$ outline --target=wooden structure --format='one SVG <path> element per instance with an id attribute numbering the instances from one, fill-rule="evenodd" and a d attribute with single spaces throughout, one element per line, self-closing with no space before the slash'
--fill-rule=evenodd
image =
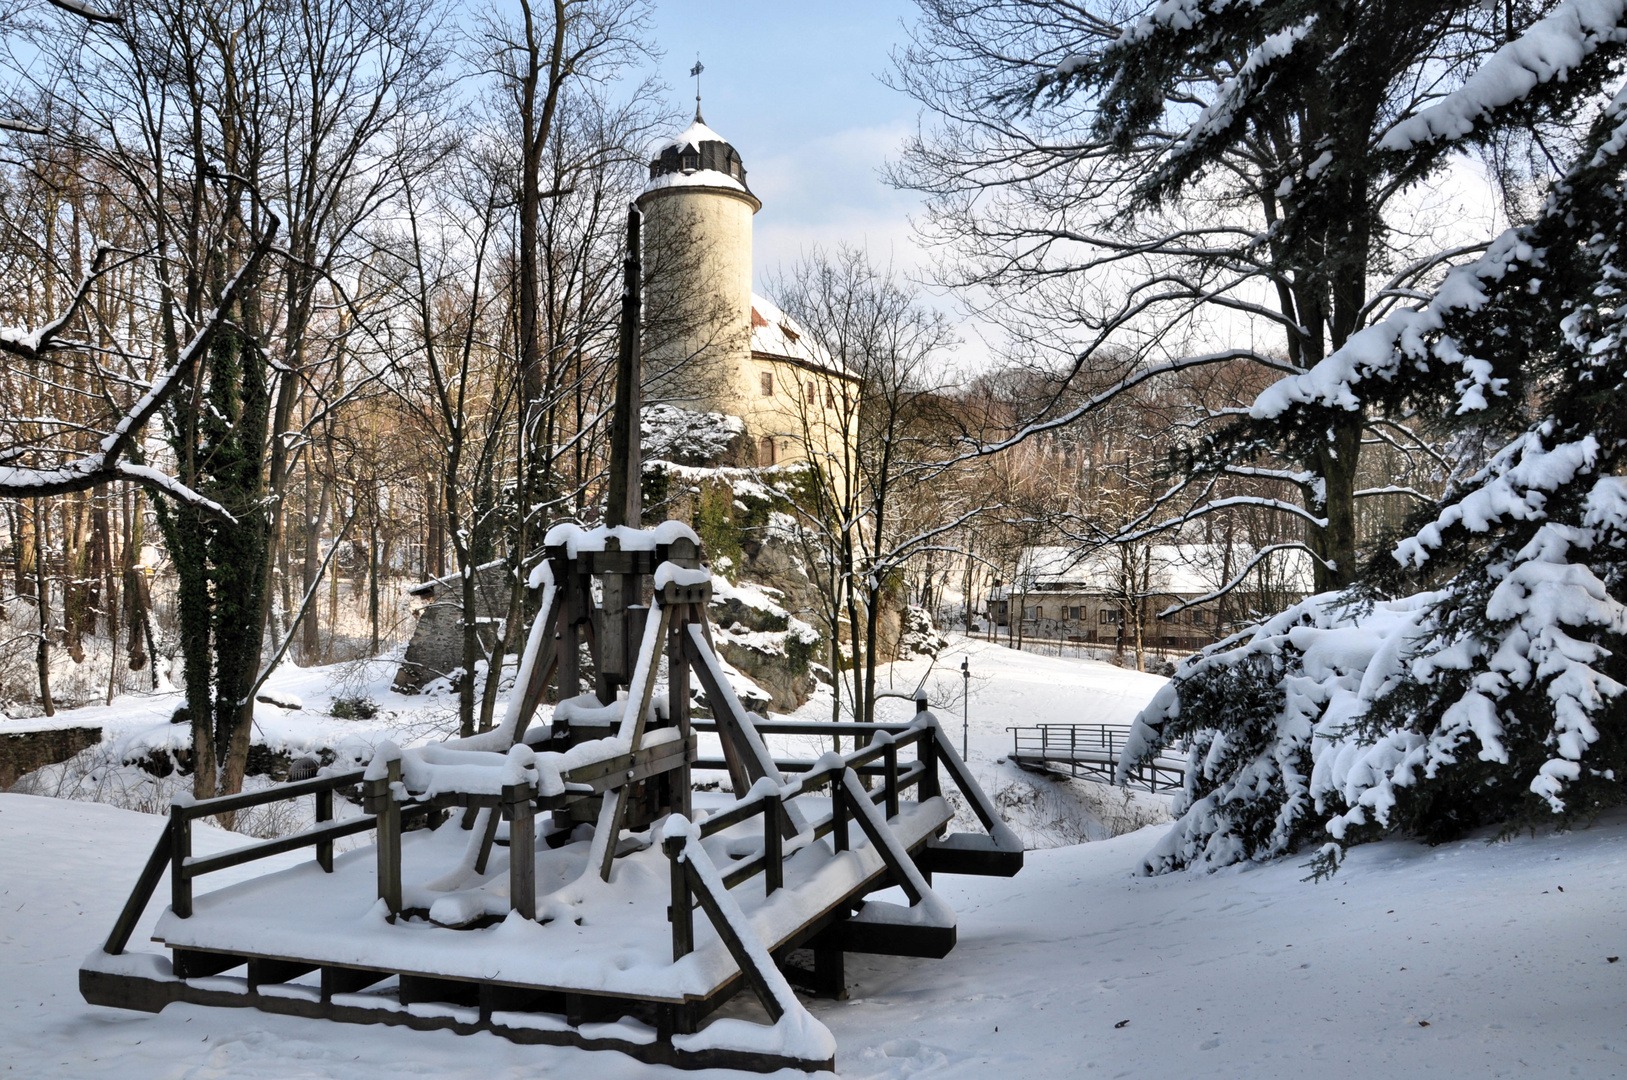
<path id="1" fill-rule="evenodd" d="M 1013 735 L 1012 762 L 1030 771 L 1060 773 L 1073 777 L 1112 783 L 1130 731 L 1129 725 L 1095 724 L 1043 724 L 1006 728 Z M 1170 791 L 1180 788 L 1184 781 L 1185 757 L 1178 754 L 1161 753 L 1151 761 L 1136 767 L 1126 779 L 1127 786 L 1142 788 L 1151 792 Z"/>
<path id="2" fill-rule="evenodd" d="M 503 725 L 469 739 L 404 750 L 383 744 L 368 766 L 246 794 L 178 805 L 105 945 L 81 970 L 81 991 L 89 1002 L 156 1012 L 173 1000 L 349 1021 L 496 1033 L 515 1040 L 620 1050 L 642 1060 L 694 1067 L 830 1069 L 834 1044 L 790 992 L 789 983 L 841 996 L 845 952 L 941 957 L 955 945 L 955 918 L 930 890 L 933 873 L 1016 874 L 1023 853 L 925 706 L 906 725 L 757 722 L 740 705 L 712 648 L 706 610 L 711 580 L 693 533 L 671 522 L 654 530 L 557 528 L 548 534 L 545 564 L 532 578 L 542 597 Z M 229 810 L 313 796 L 315 823 L 303 832 L 204 857 L 191 853 L 191 823 Z M 729 1039 L 731 1020 L 705 1022 L 741 988 L 752 990 L 783 1038 Z M 204 875 L 305 848 L 316 858 L 207 894 L 193 891 Z M 167 871 L 172 896 L 154 934 L 171 955 L 125 953 L 136 924 Z M 764 738 L 835 735 L 853 749 L 812 760 L 770 755 Z M 692 769 L 726 770 L 734 792 L 707 815 L 692 807 Z M 986 832 L 944 836 L 952 813 L 940 790 L 945 781 L 961 789 Z M 549 728 L 532 730 L 530 721 L 552 683 L 560 700 Z M 912 912 L 865 898 L 894 884 L 909 898 Z M 336 839 L 370 831 L 374 845 L 335 855 Z M 703 689 L 712 719 L 691 718 L 691 678 Z M 350 804 L 334 795 L 361 792 L 363 813 L 339 816 Z"/>

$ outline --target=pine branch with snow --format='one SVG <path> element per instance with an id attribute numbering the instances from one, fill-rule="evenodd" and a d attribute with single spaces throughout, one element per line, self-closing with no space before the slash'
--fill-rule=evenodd
<path id="1" fill-rule="evenodd" d="M 1501 237 L 1475 265 L 1450 275 L 1428 305 L 1388 319 L 1390 364 L 1384 382 L 1411 401 L 1448 400 L 1463 424 L 1535 414 L 1501 451 L 1420 519 L 1419 526 L 1357 590 L 1312 597 L 1284 614 L 1187 662 L 1138 720 L 1124 768 L 1177 741 L 1189 747 L 1189 766 L 1177 826 L 1146 859 L 1149 871 L 1276 857 L 1313 838 L 1352 844 L 1395 829 L 1436 842 L 1486 824 L 1570 823 L 1627 799 L 1627 357 L 1619 298 L 1627 270 L 1627 94 L 1605 109 L 1574 167 L 1554 189 L 1541 220 Z"/>

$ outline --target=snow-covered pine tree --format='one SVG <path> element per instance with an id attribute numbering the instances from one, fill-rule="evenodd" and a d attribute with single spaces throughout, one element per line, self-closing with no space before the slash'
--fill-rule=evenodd
<path id="1" fill-rule="evenodd" d="M 1442 502 L 1361 588 L 1317 596 L 1186 663 L 1137 721 L 1125 768 L 1163 744 L 1186 743 L 1190 760 L 1177 825 L 1146 858 L 1149 872 L 1275 857 L 1313 838 L 1326 841 L 1319 870 L 1335 866 L 1341 846 L 1396 829 L 1435 841 L 1487 823 L 1568 822 L 1623 801 L 1627 786 L 1627 501 L 1627 312 L 1619 306 L 1627 270 L 1627 93 L 1626 88 L 1603 109 L 1571 170 L 1553 188 L 1540 220 L 1502 235 L 1477 263 L 1451 272 L 1428 305 L 1391 315 L 1306 375 L 1280 386 L 1283 393 L 1337 395 L 1340 384 L 1382 380 L 1392 401 L 1445 404 L 1465 424 L 1530 415 L 1523 431 Z"/>

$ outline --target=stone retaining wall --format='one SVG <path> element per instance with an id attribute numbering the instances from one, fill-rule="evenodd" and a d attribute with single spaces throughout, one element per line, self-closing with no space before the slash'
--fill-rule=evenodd
<path id="1" fill-rule="evenodd" d="M 31 731 L 0 733 L 0 790 L 9 789 L 22 775 L 39 768 L 66 760 L 102 741 L 102 728 L 95 726 L 53 728 Z"/>

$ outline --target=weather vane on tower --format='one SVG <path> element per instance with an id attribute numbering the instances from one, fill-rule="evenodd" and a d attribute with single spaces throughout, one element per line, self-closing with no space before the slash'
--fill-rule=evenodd
<path id="1" fill-rule="evenodd" d="M 689 74 L 696 79 L 696 112 L 695 116 L 697 120 L 701 120 L 701 107 L 700 76 L 705 69 L 699 58 L 699 54 L 697 52 L 697 59 Z"/>

